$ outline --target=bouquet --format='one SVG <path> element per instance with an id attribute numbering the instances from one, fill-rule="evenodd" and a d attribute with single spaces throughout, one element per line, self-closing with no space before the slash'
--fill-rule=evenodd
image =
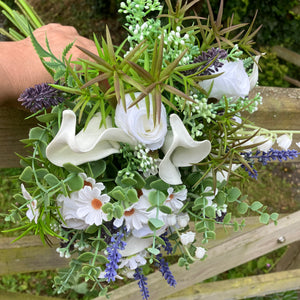
<path id="1" fill-rule="evenodd" d="M 111 283 L 126 277 L 137 280 L 143 299 L 150 299 L 144 271 L 157 268 L 171 287 L 176 286 L 176 280 L 168 268 L 168 256 L 186 268 L 196 260 L 205 260 L 207 243 L 216 237 L 215 226 L 220 223 L 238 230 L 245 224 L 234 219 L 233 211 L 242 215 L 250 211 L 257 212 L 261 223 L 277 222 L 278 213 L 269 214 L 263 204 L 257 201 L 250 204 L 236 184 L 258 176 L 254 163 L 266 164 L 273 160 L 281 161 L 297 157 L 300 152 L 288 149 L 292 141 L 292 132 L 271 131 L 256 126 L 244 117 L 245 112 L 254 113 L 263 101 L 259 93 L 249 98 L 249 92 L 257 85 L 260 53 L 253 48 L 253 38 L 259 28 L 252 32 L 254 20 L 245 31 L 246 24 L 222 26 L 222 0 L 216 21 L 208 0 L 209 18 L 187 13 L 197 0 L 183 4 L 181 0 L 173 7 L 170 0 L 165 0 L 164 6 L 157 0 L 127 0 L 120 4 L 119 12 L 126 15 L 127 37 L 120 46 L 113 45 L 108 27 L 105 38 L 95 39 L 99 55 L 92 54 L 88 49 L 81 49 L 91 59 L 75 61 L 65 58 L 73 44 L 68 45 L 60 57 L 55 57 L 51 51 L 51 44 L 44 50 L 30 32 L 31 40 L 45 67 L 53 76 L 55 84 L 44 84 L 28 88 L 18 99 L 36 117 L 40 124 L 29 131 L 29 138 L 22 141 L 30 151 L 29 156 L 20 156 L 23 171 L 19 178 L 21 185 L 20 193 L 14 196 L 21 205 L 11 210 L 5 219 L 18 223 L 23 232 L 18 238 L 34 231 L 46 243 L 48 235 L 60 238 L 61 244 L 57 251 L 60 256 L 71 259 L 69 268 L 61 271 L 54 281 L 54 286 L 59 294 L 83 284 L 86 289 L 97 290 L 100 295 L 107 295 Z M 275 144 L 279 150 L 271 148 Z"/>

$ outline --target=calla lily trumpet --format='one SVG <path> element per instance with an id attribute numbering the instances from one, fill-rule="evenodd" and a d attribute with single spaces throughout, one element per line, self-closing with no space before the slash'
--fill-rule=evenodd
<path id="1" fill-rule="evenodd" d="M 170 184 L 175 185 L 182 183 L 179 167 L 189 167 L 203 160 L 210 153 L 211 149 L 211 144 L 208 140 L 202 141 L 197 141 L 193 140 L 189 134 L 180 118 L 176 114 L 172 114 L 170 117 L 170 123 L 172 130 L 168 132 L 162 149 L 165 155 L 159 166 L 159 175 L 161 179 Z"/>
<path id="2" fill-rule="evenodd" d="M 127 143 L 131 145 L 136 145 L 136 141 L 134 140 L 121 129 L 119 128 L 112 128 L 111 118 L 107 117 L 106 122 L 107 128 L 100 126 L 102 119 L 101 114 L 97 113 L 89 122 L 86 129 L 81 130 L 77 135 L 76 132 L 76 116 L 74 112 L 70 110 L 65 110 L 63 113 L 62 124 L 57 134 L 47 147 L 46 150 L 46 155 L 50 162 L 58 166 L 62 166 L 66 163 L 71 163 L 75 165 L 79 165 L 84 163 L 98 160 L 119 152 L 120 146 L 118 142 Z"/>

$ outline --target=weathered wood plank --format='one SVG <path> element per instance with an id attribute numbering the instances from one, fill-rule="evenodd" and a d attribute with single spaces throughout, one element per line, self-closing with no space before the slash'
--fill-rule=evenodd
<path id="1" fill-rule="evenodd" d="M 300 56 L 299 54 L 284 47 L 280 46 L 275 46 L 270 49 L 274 52 L 275 52 L 278 57 L 283 59 L 299 67 L 300 67 Z"/>
<path id="2" fill-rule="evenodd" d="M 24 120 L 29 114 L 25 112 L 14 108 L 4 107 L 0 107 L 0 151 L 1 155 L 0 168 L 20 167 L 19 160 L 15 153 L 24 154 L 25 152 L 24 145 L 18 140 L 22 139 L 27 138 L 29 130 L 31 127 L 35 126 L 36 122 L 35 119 Z"/>
<path id="3" fill-rule="evenodd" d="M 150 290 L 151 299 L 160 299 L 182 290 L 193 285 L 258 257 L 275 250 L 285 245 L 298 241 L 300 238 L 300 211 L 280 219 L 277 226 L 272 223 L 266 226 L 260 227 L 254 230 L 231 239 L 227 239 L 222 243 L 208 250 L 208 256 L 206 260 L 194 263 L 190 267 L 188 271 L 174 264 L 170 268 L 174 276 L 178 279 L 176 288 L 169 288 L 166 282 L 162 279 L 161 275 L 156 272 L 152 274 L 148 277 L 148 286 Z M 110 300 L 122 300 L 120 299 L 134 300 L 138 298 L 140 294 L 139 288 L 137 286 L 135 281 L 114 291 L 111 296 Z M 278 243 L 278 237 L 284 237 L 284 243 Z M 95 299 L 100 300 L 100 298 Z"/>
<path id="4" fill-rule="evenodd" d="M 263 296 L 277 293 L 285 291 L 296 290 L 300 288 L 300 269 L 295 270 L 279 272 L 255 276 L 251 276 L 242 278 L 206 283 L 197 284 L 187 290 L 189 291 L 184 291 L 177 293 L 175 297 L 170 296 L 162 299 L 179 300 L 229 300 L 249 298 L 256 296 Z"/>
<path id="5" fill-rule="evenodd" d="M 275 270 L 277 271 L 281 271 L 295 269 L 300 269 L 300 241 L 289 245 L 289 246 L 287 250 L 283 256 L 277 264 Z"/>
<path id="6" fill-rule="evenodd" d="M 38 236 L 29 236 L 19 240 L 14 243 L 11 243 L 14 238 L 0 238 L 0 275 L 4 275 L 20 273 L 25 273 L 38 271 L 45 270 L 53 270 L 59 268 L 66 267 L 69 261 L 69 260 L 60 257 L 56 250 L 59 245 L 57 240 L 51 238 L 52 243 L 53 241 L 53 246 L 43 245 Z"/>

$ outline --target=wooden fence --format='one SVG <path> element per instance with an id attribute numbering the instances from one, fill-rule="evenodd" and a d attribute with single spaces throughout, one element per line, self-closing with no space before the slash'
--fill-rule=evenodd
<path id="1" fill-rule="evenodd" d="M 261 225 L 256 217 L 246 218 L 246 227 L 240 232 L 234 232 L 229 227 L 226 233 L 223 228 L 218 228 L 217 239 L 209 243 L 208 256 L 206 260 L 192 264 L 189 271 L 175 265 L 171 266 L 171 270 L 178 283 L 176 288 L 169 288 L 164 280 L 156 272 L 148 276 L 148 285 L 152 299 L 190 300 L 195 299 L 239 299 L 270 294 L 283 291 L 300 289 L 300 211 L 279 218 L 277 227 L 273 224 Z M 0 238 L 0 275 L 57 269 L 67 265 L 68 260 L 60 258 L 55 250 L 59 242 L 53 239 L 53 248 L 43 246 L 38 237 L 30 236 L 11 244 L 12 238 Z M 300 129 L 299 123 L 300 115 L 300 89 L 292 89 L 265 87 L 255 89 L 263 95 L 263 103 L 258 112 L 248 117 L 258 125 L 270 129 Z M 14 152 L 24 153 L 23 145 L 17 140 L 27 137 L 28 130 L 36 122 L 32 120 L 24 121 L 25 112 L 2 107 L 0 111 L 0 149 L 2 157 L 0 164 L 1 168 L 15 167 L 19 166 Z M 291 245 L 279 265 L 278 272 L 262 275 L 208 283 L 201 282 L 216 275 L 287 245 Z M 135 282 L 122 286 L 111 294 L 111 300 L 123 299 L 130 300 L 140 299 L 140 292 Z M 0 299 L 27 299 L 28 295 L 21 295 L 0 291 Z M 55 299 L 46 297 L 30 296 L 30 300 Z M 295 141 L 300 141 L 300 136 L 295 136 Z"/>

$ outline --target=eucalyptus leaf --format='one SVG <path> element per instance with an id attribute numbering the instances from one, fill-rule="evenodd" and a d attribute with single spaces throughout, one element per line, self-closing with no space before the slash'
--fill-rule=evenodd
<path id="1" fill-rule="evenodd" d="M 63 163 L 63 167 L 70 173 L 74 173 L 76 174 L 80 173 L 83 173 L 84 171 L 83 169 L 70 163 L 65 163 L 64 165 Z"/>
<path id="2" fill-rule="evenodd" d="M 157 190 L 155 191 L 150 191 L 149 196 L 148 194 L 148 199 L 151 205 L 154 206 L 160 206 L 165 202 L 166 198 L 166 195 L 162 192 Z"/>
<path id="3" fill-rule="evenodd" d="M 78 174 L 76 175 L 72 174 L 68 176 L 70 176 L 70 178 L 67 183 L 69 187 L 71 190 L 72 191 L 77 191 L 83 188 L 84 182 L 84 181 Z"/>
<path id="4" fill-rule="evenodd" d="M 22 172 L 20 176 L 19 177 L 20 180 L 24 182 L 32 182 L 33 176 L 33 171 L 31 167 L 29 166 L 27 166 Z"/>
<path id="5" fill-rule="evenodd" d="M 52 187 L 53 186 L 59 185 L 60 184 L 60 180 L 54 175 L 50 173 L 46 175 L 45 174 L 44 178 L 47 183 Z"/>

